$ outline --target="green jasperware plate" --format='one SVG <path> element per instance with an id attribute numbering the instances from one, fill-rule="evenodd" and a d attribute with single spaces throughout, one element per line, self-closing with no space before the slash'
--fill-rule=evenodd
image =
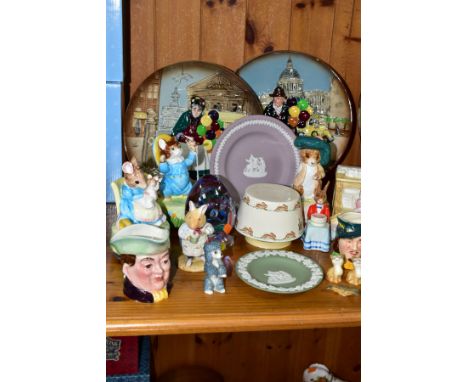
<path id="1" fill-rule="evenodd" d="M 246 254 L 239 259 L 236 264 L 236 273 L 244 282 L 253 287 L 267 292 L 287 294 L 300 293 L 311 289 L 319 285 L 322 280 L 324 275 L 320 266 L 314 261 L 306 256 L 289 251 L 279 250 L 263 250 Z"/>

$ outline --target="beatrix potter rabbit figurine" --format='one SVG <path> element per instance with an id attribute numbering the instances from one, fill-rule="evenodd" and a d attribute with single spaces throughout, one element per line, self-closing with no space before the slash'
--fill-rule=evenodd
<path id="1" fill-rule="evenodd" d="M 315 197 L 315 203 L 309 207 L 307 215 L 308 220 L 306 228 L 303 235 L 303 245 L 305 250 L 318 250 L 324 252 L 328 252 L 330 249 L 330 223 L 329 225 L 330 211 L 327 201 L 326 192 L 329 184 L 328 182 L 323 190 L 317 189 Z"/>
<path id="2" fill-rule="evenodd" d="M 331 256 L 330 255 L 331 259 L 333 266 L 334 267 L 329 268 L 329 269 L 326 276 L 327 280 L 333 283 L 340 283 L 343 273 L 343 256 L 336 252 L 333 252 Z"/>
<path id="3" fill-rule="evenodd" d="M 154 225 L 159 225 L 165 222 L 165 217 L 159 205 L 156 201 L 157 197 L 157 192 L 161 178 L 160 176 L 151 177 L 150 175 L 146 178 L 135 157 L 133 157 L 130 162 L 123 163 L 122 168 L 124 175 L 124 182 L 121 187 L 120 192 L 120 213 L 118 219 L 118 228 L 121 229 L 129 225 L 142 223 Z"/>
<path id="4" fill-rule="evenodd" d="M 190 151 L 186 159 L 184 159 L 180 145 L 174 138 L 168 142 L 161 138 L 158 142 L 159 146 L 163 153 L 160 158 L 159 171 L 165 175 L 161 185 L 161 189 L 164 197 L 168 197 L 188 194 L 192 186 L 190 181 L 188 169 L 194 162 L 196 158 L 196 145 L 193 140 L 188 140 L 186 144 L 190 147 Z"/>
<path id="5" fill-rule="evenodd" d="M 330 183 L 328 181 L 323 189 L 316 188 L 314 197 L 315 203 L 310 206 L 307 212 L 307 219 L 310 219 L 313 214 L 321 214 L 327 216 L 327 222 L 330 218 L 330 211 L 329 204 L 327 201 L 327 190 Z"/>
<path id="6" fill-rule="evenodd" d="M 222 258 L 221 243 L 216 240 L 204 245 L 205 260 L 204 269 L 205 273 L 204 286 L 204 292 L 207 294 L 213 294 L 213 291 L 221 293 L 225 293 L 224 283 L 223 279 L 227 277 L 227 273 L 226 268 L 223 263 Z"/>
<path id="7" fill-rule="evenodd" d="M 147 186 L 144 191 L 143 197 L 134 201 L 134 215 L 138 222 L 159 226 L 161 226 L 166 221 L 166 217 L 157 201 L 158 195 L 157 193 L 162 177 L 161 175 L 154 175 L 156 176 L 147 175 Z"/>
<path id="8" fill-rule="evenodd" d="M 193 202 L 189 200 L 189 210 L 185 216 L 185 223 L 182 224 L 178 231 L 178 235 L 180 239 L 183 255 L 179 257 L 179 267 L 180 269 L 192 272 L 199 272 L 203 271 L 204 259 L 204 246 L 208 239 L 208 236 L 214 234 L 214 228 L 211 224 L 206 222 L 206 218 L 205 213 L 209 205 L 203 205 L 197 209 Z"/>

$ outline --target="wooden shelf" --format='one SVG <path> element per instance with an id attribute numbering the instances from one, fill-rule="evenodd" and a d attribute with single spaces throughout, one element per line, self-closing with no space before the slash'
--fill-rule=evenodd
<path id="1" fill-rule="evenodd" d="M 252 288 L 239 279 L 235 272 L 225 282 L 226 294 L 206 295 L 203 291 L 203 273 L 188 273 L 177 269 L 177 259 L 181 252 L 178 241 L 174 234 L 171 251 L 172 269 L 172 288 L 168 299 L 159 303 L 145 304 L 130 300 L 123 294 L 123 276 L 120 263 L 108 248 L 107 253 L 107 313 L 106 330 L 108 336 L 126 336 L 200 333 L 260 331 L 344 327 L 353 327 L 360 326 L 360 296 L 343 297 L 325 289 L 330 283 L 325 280 L 317 287 L 304 293 L 289 295 L 272 294 Z M 305 254 L 320 264 L 325 272 L 331 265 L 328 254 L 316 251 L 303 251 L 301 240 L 297 240 L 285 249 Z M 259 249 L 246 243 L 244 238 L 235 233 L 235 246 L 224 251 L 235 261 L 242 255 Z"/>

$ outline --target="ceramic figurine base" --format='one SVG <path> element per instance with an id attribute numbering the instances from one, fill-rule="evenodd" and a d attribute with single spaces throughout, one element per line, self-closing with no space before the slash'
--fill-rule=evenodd
<path id="1" fill-rule="evenodd" d="M 245 237 L 246 241 L 250 244 L 257 247 L 265 249 L 280 249 L 285 248 L 291 245 L 292 241 L 282 242 L 267 242 L 254 239 L 247 237 Z"/>
<path id="2" fill-rule="evenodd" d="M 180 255 L 178 259 L 178 268 L 184 271 L 191 272 L 203 272 L 204 270 L 204 261 L 200 258 L 193 258 L 190 267 L 186 266 L 186 263 L 188 259 L 189 258 L 184 255 Z"/>

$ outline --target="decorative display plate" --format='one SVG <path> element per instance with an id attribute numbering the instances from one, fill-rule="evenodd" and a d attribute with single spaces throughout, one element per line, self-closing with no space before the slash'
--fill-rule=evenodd
<path id="1" fill-rule="evenodd" d="M 324 121 L 333 139 L 331 143 L 331 162 L 327 168 L 329 171 L 342 161 L 350 147 L 356 126 L 356 113 L 351 93 L 343 78 L 329 65 L 318 58 L 302 53 L 290 51 L 276 51 L 258 57 L 244 64 L 237 72 L 253 89 L 257 95 L 264 109 L 273 99 L 270 95 L 276 86 L 281 86 L 284 90 L 287 97 L 305 98 L 313 108 L 317 119 Z"/>
<path id="2" fill-rule="evenodd" d="M 236 273 L 243 281 L 254 288 L 273 293 L 288 294 L 299 293 L 304 292 L 313 288 L 320 284 L 324 275 L 320 266 L 314 261 L 306 256 L 289 251 L 281 250 L 263 250 L 246 254 L 239 259 L 236 264 Z"/>
<path id="3" fill-rule="evenodd" d="M 250 185 L 258 183 L 271 183 L 291 186 L 300 164 L 299 153 L 294 145 L 295 135 L 286 125 L 276 119 L 266 116 L 248 116 L 232 123 L 219 138 L 212 153 L 210 163 L 210 172 L 221 177 L 229 183 L 236 192 L 233 198 L 238 202 L 243 195 L 246 188 Z"/>
<path id="4" fill-rule="evenodd" d="M 198 96 L 204 98 L 206 102 L 205 113 L 212 109 L 218 110 L 226 128 L 233 121 L 246 115 L 262 113 L 261 104 L 250 86 L 230 69 L 214 64 L 195 61 L 187 61 L 167 66 L 151 74 L 137 89 L 132 97 L 125 113 L 123 131 L 125 149 L 127 158 L 135 157 L 147 172 L 156 166 L 153 159 L 152 148 L 155 137 L 161 134 L 170 134 L 173 128 L 181 115 L 190 108 L 190 100 L 192 96 Z M 209 168 L 208 160 L 205 169 Z"/>

